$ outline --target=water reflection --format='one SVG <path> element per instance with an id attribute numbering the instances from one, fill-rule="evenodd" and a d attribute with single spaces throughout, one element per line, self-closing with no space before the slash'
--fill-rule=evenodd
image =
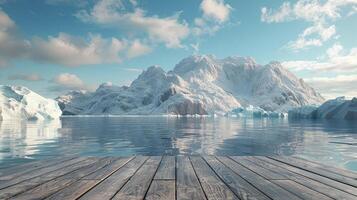
<path id="1" fill-rule="evenodd" d="M 12 165 L 28 161 L 32 159 L 42 159 L 56 156 L 69 155 L 118 156 L 138 155 L 185 154 L 193 155 L 197 154 L 220 155 L 295 155 L 350 169 L 357 170 L 357 126 L 354 122 L 302 121 L 289 121 L 280 119 L 270 120 L 237 119 L 221 118 L 183 118 L 149 117 L 69 117 L 57 121 L 45 122 L 29 122 L 7 121 L 0 122 L 0 161 L 1 167 Z"/>

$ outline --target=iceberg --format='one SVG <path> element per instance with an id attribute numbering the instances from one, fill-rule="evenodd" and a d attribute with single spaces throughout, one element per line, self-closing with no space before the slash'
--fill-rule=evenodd
<path id="1" fill-rule="evenodd" d="M 340 119 L 353 120 L 357 120 L 357 99 L 356 97 L 351 99 L 352 100 L 346 100 L 345 97 L 338 97 L 338 98 L 330 100 L 327 101 L 320 106 L 305 106 L 297 108 L 295 108 L 289 111 L 289 118 L 302 118 L 323 119 Z"/>
<path id="2" fill-rule="evenodd" d="M 17 86 L 12 86 L 0 85 L 0 120 L 18 119 L 29 120 L 40 120 L 55 119 L 60 117 L 62 113 L 60 108 L 55 100 L 45 98 L 34 92 L 25 87 Z"/>
<path id="3" fill-rule="evenodd" d="M 247 107 L 242 107 L 236 108 L 226 114 L 226 116 L 231 117 L 235 117 L 254 118 L 283 118 L 287 116 L 287 114 L 283 112 L 269 111 L 265 111 L 264 109 L 257 107 L 252 106 L 254 105 L 250 105 Z"/>

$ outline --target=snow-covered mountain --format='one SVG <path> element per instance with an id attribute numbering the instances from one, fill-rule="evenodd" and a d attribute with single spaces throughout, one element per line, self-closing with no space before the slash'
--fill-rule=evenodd
<path id="1" fill-rule="evenodd" d="M 353 98 L 352 100 L 346 100 L 345 97 L 338 97 L 338 98 L 330 100 L 327 101 L 320 106 L 312 107 L 314 106 L 305 106 L 297 108 L 295 108 L 289 111 L 289 117 L 292 118 L 301 118 L 324 119 L 338 119 L 357 120 L 357 98 Z"/>
<path id="2" fill-rule="evenodd" d="M 62 113 L 56 101 L 51 99 L 47 99 L 32 91 L 24 87 L 18 86 L 10 86 L 0 85 L 0 120 L 13 119 L 41 120 L 59 118 Z"/>
<path id="3" fill-rule="evenodd" d="M 251 57 L 230 57 L 223 59 L 202 55 L 204 56 L 192 56 L 184 59 L 176 65 L 172 71 L 166 72 L 158 66 L 153 66 L 144 71 L 129 87 L 118 87 L 109 83 L 103 84 L 94 92 L 90 93 L 81 91 L 75 91 L 59 97 L 57 99 L 64 114 L 169 114 L 223 114 L 236 108 L 252 105 L 268 111 L 286 111 L 293 107 L 314 104 L 320 104 L 323 100 L 320 94 L 282 66 L 277 61 L 266 65 L 257 64 Z"/>

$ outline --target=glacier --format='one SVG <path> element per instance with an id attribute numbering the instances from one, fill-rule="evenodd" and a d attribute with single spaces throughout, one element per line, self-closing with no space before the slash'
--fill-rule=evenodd
<path id="1" fill-rule="evenodd" d="M 252 57 L 242 57 L 234 56 L 221 59 L 208 55 L 194 55 L 181 60 L 172 70 L 167 72 L 158 66 L 151 66 L 144 71 L 128 86 L 116 86 L 110 83 L 105 83 L 99 86 L 95 92 L 77 91 L 72 91 L 56 98 L 64 115 L 150 115 L 154 114 L 191 115 L 225 115 L 239 108 L 247 108 L 251 106 L 262 109 L 266 113 L 270 113 L 272 116 L 287 112 L 290 108 L 314 104 L 321 104 L 324 100 L 322 96 L 302 80 L 286 69 L 278 62 L 272 62 L 266 65 L 259 65 Z"/>
<path id="2" fill-rule="evenodd" d="M 19 86 L 14 86 L 0 85 L 0 120 L 18 119 L 25 120 L 42 120 L 55 119 L 61 116 L 62 112 L 56 101 L 52 99 L 47 99 L 32 91 L 25 87 Z"/>
<path id="3" fill-rule="evenodd" d="M 339 98 L 329 100 L 319 106 L 304 106 L 292 109 L 288 111 L 289 118 L 298 118 L 319 119 L 340 119 L 353 120 L 357 120 L 357 99 L 356 97 L 351 99 L 352 100 L 348 100 L 344 97 L 337 97 Z"/>

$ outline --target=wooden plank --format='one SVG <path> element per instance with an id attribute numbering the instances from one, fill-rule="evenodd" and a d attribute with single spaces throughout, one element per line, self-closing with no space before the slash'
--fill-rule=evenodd
<path id="1" fill-rule="evenodd" d="M 175 180 L 163 179 L 154 179 L 151 184 L 148 192 L 145 198 L 147 200 L 175 200 Z"/>
<path id="2" fill-rule="evenodd" d="M 89 199 L 96 200 L 100 199 L 101 200 L 110 200 L 122 187 L 133 175 L 144 163 L 148 158 L 149 157 L 140 156 L 138 156 L 126 164 L 117 171 L 100 183 L 83 195 L 80 199 L 84 199 L 89 200 Z"/>
<path id="3" fill-rule="evenodd" d="M 309 160 L 299 157 L 292 156 L 291 158 L 294 159 L 300 160 L 304 162 L 308 163 L 313 166 L 318 166 L 318 167 L 330 172 L 339 174 L 340 175 L 354 179 L 357 179 L 357 173 L 352 171 L 347 170 L 340 168 L 335 167 L 328 165 L 327 165 L 313 161 Z"/>
<path id="4" fill-rule="evenodd" d="M 221 156 L 217 157 L 221 162 L 231 169 L 236 173 L 253 185 L 266 195 L 273 199 L 277 200 L 281 199 L 282 200 L 290 199 L 288 200 L 296 199 L 300 199 L 300 198 L 284 189 L 268 180 L 267 180 L 250 170 L 242 166 L 229 158 Z"/>
<path id="5" fill-rule="evenodd" d="M 192 165 L 188 157 L 186 156 L 178 156 L 176 160 L 176 175 L 177 173 L 176 181 L 177 199 L 180 200 L 187 200 L 196 199 L 194 200 L 206 199 L 200 184 L 193 169 Z"/>
<path id="6" fill-rule="evenodd" d="M 52 159 L 35 161 L 20 165 L 9 168 L 1 169 L 0 172 L 0 181 L 5 180 L 9 180 L 27 173 L 29 173 L 36 170 L 54 165 L 65 162 L 69 160 L 76 158 L 72 156 L 73 157 L 65 157 Z"/>
<path id="7" fill-rule="evenodd" d="M 238 163 L 243 166 L 258 174 L 262 176 L 266 179 L 271 180 L 284 180 L 289 179 L 279 173 L 276 173 L 261 167 L 253 162 L 250 161 L 248 157 L 242 156 L 232 156 L 231 158 Z"/>
<path id="8" fill-rule="evenodd" d="M 0 184 L 0 189 L 2 189 L 16 184 L 29 179 L 32 179 L 38 176 L 52 172 L 60 169 L 74 164 L 79 163 L 82 161 L 84 161 L 89 158 L 81 157 L 77 157 L 79 158 L 72 159 L 55 165 L 43 168 L 23 174 L 20 176 L 16 176 L 16 177 L 12 179 L 7 181 Z"/>
<path id="9" fill-rule="evenodd" d="M 233 156 L 235 157 L 231 157 L 237 162 L 241 161 L 240 162 L 240 164 L 248 168 L 258 174 L 266 178 L 267 179 L 269 179 L 274 183 L 289 191 L 297 196 L 298 196 L 304 199 L 318 198 L 321 199 L 328 199 L 330 200 L 333 199 L 322 194 L 310 189 L 291 180 L 287 180 L 289 176 L 284 176 L 284 174 L 279 172 L 280 171 L 274 171 L 267 168 L 265 168 L 255 163 L 254 160 L 250 159 L 250 157 L 243 157 L 245 158 Z M 275 177 L 279 177 L 280 175 L 281 179 L 279 179 Z"/>
<path id="10" fill-rule="evenodd" d="M 225 183 L 221 181 L 221 180 L 207 164 L 201 157 L 194 156 L 190 156 L 190 159 L 197 176 L 208 199 L 222 200 L 229 199 L 239 199 L 229 188 Z"/>
<path id="11" fill-rule="evenodd" d="M 175 157 L 173 156 L 164 156 L 161 162 L 157 172 L 155 175 L 154 179 L 172 180 L 176 179 L 175 178 Z"/>
<path id="12" fill-rule="evenodd" d="M 0 191 L 0 199 L 7 198 L 26 191 L 35 187 L 41 184 L 51 180 L 57 177 L 54 177 L 48 176 L 48 174 L 44 174 L 39 176 L 29 179 L 31 180 L 26 180 L 10 186 L 2 189 Z M 51 172 L 49 173 L 56 174 L 58 177 L 91 164 L 95 163 L 98 159 L 96 158 L 86 158 L 80 162 L 74 164 Z"/>
<path id="13" fill-rule="evenodd" d="M 64 189 L 46 198 L 48 200 L 63 200 L 76 199 L 78 198 L 91 188 L 95 186 L 98 182 L 98 180 L 79 180 L 71 184 Z"/>
<path id="14" fill-rule="evenodd" d="M 134 175 L 119 191 L 112 199 L 114 200 L 117 199 L 122 199 L 139 200 L 144 199 L 145 195 L 148 190 L 157 170 L 162 158 L 161 156 L 153 156 L 148 159 L 144 164 Z"/>
<path id="15" fill-rule="evenodd" d="M 159 199 L 157 200 L 163 199 L 161 200 L 170 199 L 175 199 L 175 191 L 176 193 L 175 184 L 175 157 L 173 156 L 164 156 L 162 159 L 158 169 L 150 186 L 146 196 L 145 199 L 153 199 L 151 200 Z"/>
<path id="16" fill-rule="evenodd" d="M 79 180 L 67 186 L 63 189 L 59 191 L 47 198 L 45 199 L 49 199 L 53 200 L 58 199 L 58 200 L 67 199 L 76 199 L 80 197 L 92 188 L 94 187 L 106 178 L 108 177 L 127 163 L 134 158 L 132 157 L 127 157 L 125 158 L 118 158 L 116 159 L 108 165 L 103 167 L 92 173 L 88 175 L 83 177 Z M 85 177 L 87 177 L 92 177 L 89 179 Z M 95 177 L 95 179 L 92 178 Z"/>
<path id="17" fill-rule="evenodd" d="M 25 192 L 15 196 L 11 198 L 14 199 L 18 200 L 35 199 L 43 199 L 55 193 L 65 187 L 77 181 L 82 177 L 94 172 L 99 169 L 107 165 L 112 162 L 113 158 L 103 158 L 99 159 L 98 157 L 97 162 L 96 162 L 86 166 L 77 169 L 63 176 L 54 179 L 39 185 Z"/>
<path id="18" fill-rule="evenodd" d="M 118 158 L 108 165 L 100 169 L 93 173 L 82 178 L 84 180 L 102 180 L 106 178 L 116 171 L 122 167 L 127 163 L 135 157 L 124 157 L 122 158 Z"/>
<path id="19" fill-rule="evenodd" d="M 300 160 L 291 158 L 289 157 L 285 157 L 269 156 L 269 158 L 273 159 L 298 168 L 317 174 L 321 176 L 327 177 L 327 178 L 335 180 L 342 183 L 347 184 L 352 186 L 357 187 L 357 180 L 343 176 L 339 174 L 334 173 L 327 171 L 322 168 L 318 167 L 317 165 L 311 166 L 311 164 L 309 164 Z"/>
<path id="20" fill-rule="evenodd" d="M 356 189 L 351 186 L 340 183 L 330 179 L 325 178 L 303 170 L 294 167 L 268 158 L 259 156 L 250 158 L 260 165 L 271 170 L 278 172 L 286 176 L 290 179 L 307 187 L 318 192 L 335 199 L 356 199 L 356 197 L 351 194 L 339 189 L 334 188 L 338 187 L 345 190 L 354 192 L 353 191 Z"/>
<path id="21" fill-rule="evenodd" d="M 266 200 L 270 199 L 270 198 L 266 196 L 245 180 L 235 173 L 230 169 L 222 163 L 219 161 L 213 156 L 205 156 L 204 158 L 207 162 L 217 174 L 230 188 L 240 199 L 245 200 L 251 200 L 255 199 L 258 200 Z"/>
<path id="22" fill-rule="evenodd" d="M 296 195 L 300 197 L 305 200 L 313 200 L 317 199 L 322 200 L 333 200 L 333 199 L 329 197 L 310 189 L 293 181 L 289 180 L 272 180 L 272 182 L 278 185 Z"/>

